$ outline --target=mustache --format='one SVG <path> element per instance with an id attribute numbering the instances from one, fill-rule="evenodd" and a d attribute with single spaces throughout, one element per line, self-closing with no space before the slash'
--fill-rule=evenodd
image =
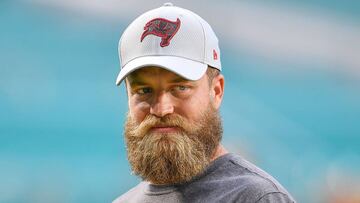
<path id="1" fill-rule="evenodd" d="M 136 124 L 131 118 L 132 126 L 138 126 L 130 130 L 130 136 L 139 137 L 137 136 L 143 137 L 152 128 L 158 126 L 169 126 L 176 127 L 185 132 L 187 132 L 192 129 L 191 128 L 184 118 L 180 116 L 175 114 L 167 115 L 163 117 L 157 117 L 153 115 L 149 114 L 144 119 L 140 124 Z"/>

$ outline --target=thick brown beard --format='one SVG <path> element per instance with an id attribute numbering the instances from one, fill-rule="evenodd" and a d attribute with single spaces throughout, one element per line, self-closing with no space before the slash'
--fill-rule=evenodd
<path id="1" fill-rule="evenodd" d="M 128 159 L 134 173 L 145 180 L 155 184 L 177 184 L 187 182 L 204 171 L 208 164 L 221 140 L 222 134 L 222 125 L 219 112 L 211 106 L 201 115 L 201 119 L 195 123 L 188 122 L 181 116 L 174 114 L 159 118 L 152 115 L 147 116 L 142 123 L 136 124 L 129 115 L 125 124 L 125 138 L 127 145 Z M 180 130 L 175 133 L 153 133 L 148 131 L 155 125 L 160 125 L 177 126 Z"/>

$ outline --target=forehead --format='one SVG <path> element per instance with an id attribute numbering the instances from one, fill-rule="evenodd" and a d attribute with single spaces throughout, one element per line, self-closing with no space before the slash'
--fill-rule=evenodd
<path id="1" fill-rule="evenodd" d="M 173 72 L 159 67 L 145 67 L 137 70 L 128 75 L 126 79 L 130 84 L 135 83 L 133 82 L 146 81 L 156 80 L 167 81 L 176 82 L 189 81 L 191 81 Z"/>

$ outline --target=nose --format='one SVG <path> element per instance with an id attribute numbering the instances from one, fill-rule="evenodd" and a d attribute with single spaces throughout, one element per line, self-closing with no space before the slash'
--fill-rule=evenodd
<path id="1" fill-rule="evenodd" d="M 153 103 L 150 108 L 150 113 L 158 117 L 163 117 L 174 112 L 174 107 L 171 100 L 170 95 L 169 95 L 165 92 L 161 92 L 163 93 L 159 93 L 155 98 Z"/>

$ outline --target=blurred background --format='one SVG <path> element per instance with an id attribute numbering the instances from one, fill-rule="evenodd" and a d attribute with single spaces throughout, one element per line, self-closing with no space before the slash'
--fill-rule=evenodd
<path id="1" fill-rule="evenodd" d="M 238 153 L 255 163 L 278 179 L 299 202 L 360 202 L 360 23 L 360 1 L 338 0 L 295 0 L 191 1 L 174 1 L 175 5 L 187 8 L 197 13 L 210 23 L 219 37 L 222 57 L 223 73 L 226 79 L 225 98 L 221 110 L 225 129 L 223 143 L 230 151 Z M 126 157 L 126 151 L 122 133 L 127 106 L 127 100 L 124 86 L 115 87 L 115 80 L 119 70 L 117 47 L 119 37 L 129 23 L 143 12 L 161 6 L 165 1 L 109 0 L 0 0 L 0 203 L 11 203 L 88 203 L 109 202 L 138 183 L 139 179 L 132 175 Z"/>

